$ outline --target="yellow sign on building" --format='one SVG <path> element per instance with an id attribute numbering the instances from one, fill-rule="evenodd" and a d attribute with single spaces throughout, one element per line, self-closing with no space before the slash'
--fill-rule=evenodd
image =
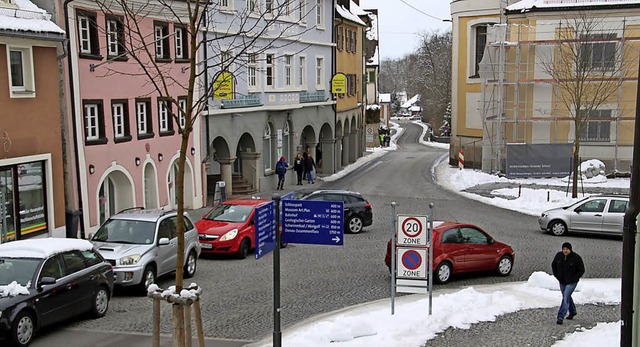
<path id="1" fill-rule="evenodd" d="M 235 80 L 233 74 L 229 72 L 224 71 L 217 74 L 213 82 L 213 95 L 214 99 L 225 99 L 229 100 L 234 98 L 234 92 Z"/>
<path id="2" fill-rule="evenodd" d="M 341 73 L 336 73 L 332 78 L 331 82 L 331 86 L 332 94 L 344 94 L 346 93 L 347 85 L 347 78 L 345 74 Z"/>

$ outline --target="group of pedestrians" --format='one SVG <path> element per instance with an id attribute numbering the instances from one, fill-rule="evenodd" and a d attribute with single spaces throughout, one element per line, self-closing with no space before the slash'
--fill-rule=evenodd
<path id="1" fill-rule="evenodd" d="M 315 171 L 317 167 L 321 165 L 322 161 L 321 151 L 319 147 L 316 148 L 316 155 L 318 158 L 318 164 L 316 162 L 311 154 L 309 146 L 307 146 L 305 152 L 303 153 L 298 152 L 295 158 L 293 168 L 297 176 L 297 185 L 303 185 L 302 180 L 307 180 L 307 184 L 315 184 Z M 276 164 L 276 173 L 278 176 L 277 190 L 283 190 L 287 169 L 289 165 L 283 155 Z"/>

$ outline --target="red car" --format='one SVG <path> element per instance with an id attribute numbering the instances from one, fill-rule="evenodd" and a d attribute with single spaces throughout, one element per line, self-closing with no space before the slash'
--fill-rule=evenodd
<path id="1" fill-rule="evenodd" d="M 515 253 L 509 245 L 496 240 L 476 225 L 446 221 L 434 222 L 433 239 L 434 252 L 433 257 L 433 265 L 434 281 L 442 284 L 450 281 L 452 275 L 471 272 L 494 271 L 501 276 L 506 276 L 510 274 L 515 260 Z M 392 240 L 388 241 L 385 264 L 391 269 L 391 254 Z"/>
<path id="2" fill-rule="evenodd" d="M 252 249 L 255 249 L 254 212 L 256 207 L 271 201 L 264 199 L 243 198 L 225 201 L 219 204 L 203 216 L 195 225 L 198 232 L 202 254 L 231 254 L 243 259 L 247 257 Z"/>

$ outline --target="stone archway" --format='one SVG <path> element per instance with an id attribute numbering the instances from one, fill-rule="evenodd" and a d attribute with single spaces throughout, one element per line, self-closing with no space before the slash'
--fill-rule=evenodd
<path id="1" fill-rule="evenodd" d="M 154 209 L 159 208 L 158 186 L 157 177 L 157 172 L 155 167 L 151 161 L 144 163 L 143 174 L 143 193 L 144 207 L 147 209 Z"/>
<path id="2" fill-rule="evenodd" d="M 341 164 L 342 166 L 346 166 L 349 164 L 350 154 L 352 150 L 350 147 L 351 140 L 350 127 L 350 123 L 348 117 L 346 120 L 345 118 L 344 130 L 344 134 L 342 138 L 342 143 Z"/>
<path id="3" fill-rule="evenodd" d="M 221 181 L 225 182 L 226 192 L 231 192 L 232 186 L 232 165 L 237 157 L 231 156 L 228 143 L 222 136 L 218 136 L 211 143 L 209 155 L 205 159 L 206 178 L 207 205 L 210 206 L 214 203 L 213 199 L 215 192 L 216 182 Z"/>
<path id="4" fill-rule="evenodd" d="M 358 157 L 358 152 L 359 148 L 358 143 L 358 131 L 355 113 L 351 118 L 350 127 L 348 130 L 349 134 L 349 163 L 352 163 L 356 161 Z"/>
<path id="5" fill-rule="evenodd" d="M 133 179 L 129 174 L 117 168 L 115 168 L 105 173 L 99 185 L 98 191 L 96 195 L 97 201 L 98 226 L 105 222 L 111 216 L 118 213 L 123 210 L 135 206 L 134 190 Z"/>
<path id="6" fill-rule="evenodd" d="M 343 147 L 342 142 L 344 133 L 343 130 L 343 125 L 341 121 L 338 121 L 335 128 L 335 141 L 334 146 L 335 150 L 334 165 L 336 172 L 342 169 L 342 157 Z"/>
<path id="7" fill-rule="evenodd" d="M 168 190 L 168 204 L 173 209 L 177 209 L 177 179 L 179 167 L 178 162 L 179 154 L 176 154 L 172 160 L 171 168 L 167 174 Z M 188 209 L 192 209 L 194 205 L 194 193 L 195 195 L 194 187 L 193 172 L 190 161 L 186 159 L 184 170 L 184 183 L 183 181 L 184 208 Z"/>
<path id="8" fill-rule="evenodd" d="M 334 143 L 334 139 L 332 135 L 332 131 L 331 127 L 328 123 L 324 123 L 321 128 L 318 141 L 317 148 L 319 148 L 320 152 L 316 151 L 316 160 L 321 162 L 318 166 L 318 173 L 322 173 L 324 175 L 331 174 L 335 172 L 334 161 L 334 153 L 333 149 Z M 319 152 L 322 155 L 319 159 Z"/>
<path id="9" fill-rule="evenodd" d="M 260 153 L 257 152 L 255 142 L 250 133 L 243 133 L 240 138 L 236 150 L 236 158 L 233 165 L 232 186 L 226 191 L 230 191 L 232 195 L 246 195 L 259 191 L 259 172 L 260 164 L 259 166 Z"/>

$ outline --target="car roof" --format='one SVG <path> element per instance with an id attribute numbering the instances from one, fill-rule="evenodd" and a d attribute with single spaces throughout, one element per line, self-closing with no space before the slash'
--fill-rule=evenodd
<path id="1" fill-rule="evenodd" d="M 0 257 L 23 258 L 47 258 L 52 255 L 73 250 L 90 250 L 94 247 L 89 241 L 81 239 L 65 238 L 35 238 L 31 239 L 14 241 L 0 244 Z"/>
<path id="2" fill-rule="evenodd" d="M 268 202 L 273 201 L 268 199 L 252 198 L 239 198 L 237 199 L 227 200 L 221 203 L 221 204 L 232 205 L 237 205 L 254 206 L 258 206 Z"/>
<path id="3" fill-rule="evenodd" d="M 343 194 L 347 194 L 360 196 L 362 195 L 358 192 L 341 189 L 318 189 L 307 193 L 307 195 L 324 193 Z M 304 192 L 304 190 L 300 190 L 300 192 Z"/>
<path id="4" fill-rule="evenodd" d="M 177 211 L 171 210 L 153 209 L 135 208 L 131 208 L 122 211 L 110 217 L 110 219 L 132 220 L 136 220 L 154 222 L 159 221 L 157 220 L 166 215 L 177 215 Z M 187 216 L 185 211 L 185 216 Z"/>
<path id="5" fill-rule="evenodd" d="M 607 194 L 597 194 L 589 196 L 588 198 L 624 198 L 629 199 L 629 195 L 625 194 L 613 194 L 609 193 Z"/>

